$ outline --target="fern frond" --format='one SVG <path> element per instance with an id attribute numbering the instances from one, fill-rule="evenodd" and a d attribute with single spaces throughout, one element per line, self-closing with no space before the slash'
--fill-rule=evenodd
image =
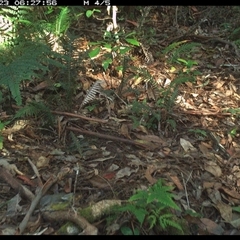
<path id="1" fill-rule="evenodd" d="M 186 43 L 188 41 L 184 40 L 186 41 L 176 42 L 174 42 L 164 49 L 163 54 L 170 54 L 170 62 L 176 62 L 179 57 L 184 54 L 194 51 L 195 48 L 201 46 L 201 44 L 199 43 L 194 42 Z"/>
<path id="2" fill-rule="evenodd" d="M 174 215 L 170 214 L 162 214 L 164 215 L 160 215 L 158 219 L 160 226 L 165 230 L 166 228 L 170 226 L 175 228 L 181 231 L 182 232 L 183 232 L 182 227 L 177 222 L 172 219 L 174 219 Z"/>
<path id="3" fill-rule="evenodd" d="M 173 201 L 173 195 L 170 191 L 172 190 L 172 187 L 168 186 L 163 186 L 162 182 L 160 179 L 158 182 L 149 189 L 149 193 L 147 201 L 147 203 L 151 203 L 155 201 L 159 202 L 159 203 L 163 204 L 167 207 L 174 208 L 172 209 L 180 210 L 180 209 L 177 204 Z"/>
<path id="4" fill-rule="evenodd" d="M 22 104 L 22 100 L 20 92 L 20 83 L 25 80 L 32 80 L 33 76 L 38 77 L 39 71 L 42 75 L 42 73 L 46 73 L 49 69 L 48 63 L 51 61 L 51 63 L 61 64 L 47 57 L 52 53 L 50 49 L 46 46 L 39 43 L 33 43 L 29 42 L 29 44 L 23 48 L 22 46 L 15 48 L 18 55 L 13 60 L 6 63 L 0 63 L 0 83 L 8 87 L 10 91 L 12 96 L 15 100 L 18 106 Z"/>
<path id="5" fill-rule="evenodd" d="M 42 119 L 46 120 L 48 123 L 52 125 L 54 121 L 54 119 L 53 115 L 50 110 L 48 106 L 47 106 L 42 102 L 30 102 L 25 106 L 17 111 L 14 117 L 15 119 L 19 118 L 28 117 L 42 117 Z"/>
<path id="6" fill-rule="evenodd" d="M 82 107 L 89 103 L 90 102 L 94 100 L 95 100 L 96 96 L 96 94 L 100 92 L 102 88 L 101 85 L 102 81 L 100 80 L 99 80 L 95 82 L 92 87 L 88 90 L 87 94 L 84 99 L 80 107 Z"/>
<path id="7" fill-rule="evenodd" d="M 68 7 L 63 7 L 60 12 L 59 16 L 57 17 L 56 22 L 55 34 L 56 36 L 60 36 L 60 34 L 65 33 L 68 28 L 70 24 L 70 19 L 69 15 L 70 11 Z"/>

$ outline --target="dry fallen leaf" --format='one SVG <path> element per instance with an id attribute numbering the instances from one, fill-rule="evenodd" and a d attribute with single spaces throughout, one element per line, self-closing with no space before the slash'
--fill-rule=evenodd
<path id="1" fill-rule="evenodd" d="M 155 184 L 157 181 L 157 179 L 153 178 L 151 174 L 158 169 L 154 166 L 153 165 L 149 165 L 146 170 L 145 175 L 146 179 L 150 182 L 148 183 Z"/>
<path id="2" fill-rule="evenodd" d="M 200 219 L 201 221 L 204 225 L 207 231 L 212 234 L 218 235 L 222 235 L 224 231 L 222 227 L 214 222 L 214 221 L 211 220 L 206 218 L 202 218 Z"/>
<path id="3" fill-rule="evenodd" d="M 110 186 L 107 180 L 105 180 L 99 176 L 98 175 L 94 175 L 91 179 L 89 179 L 90 182 L 93 186 L 101 189 L 106 188 L 110 188 Z"/>
<path id="4" fill-rule="evenodd" d="M 230 190 L 224 187 L 221 187 L 222 190 L 230 196 L 237 199 L 240 199 L 240 194 L 233 190 Z"/>
<path id="5" fill-rule="evenodd" d="M 197 150 L 190 142 L 182 138 L 180 138 L 180 144 L 186 153 L 187 152 L 192 151 L 196 152 Z"/>
<path id="6" fill-rule="evenodd" d="M 120 134 L 129 139 L 131 139 L 130 135 L 129 134 L 128 124 L 125 124 L 123 123 L 120 128 Z"/>
<path id="7" fill-rule="evenodd" d="M 229 223 L 230 221 L 231 223 L 232 217 L 232 207 L 227 204 L 226 204 L 223 202 L 217 202 L 219 203 L 215 204 L 215 206 L 219 211 L 222 217 L 225 221 Z"/>
<path id="8" fill-rule="evenodd" d="M 171 176 L 168 174 L 171 179 L 176 186 L 177 186 L 178 190 L 183 191 L 184 189 L 178 177 L 176 176 Z"/>
<path id="9" fill-rule="evenodd" d="M 217 165 L 218 164 L 212 161 L 207 161 L 206 163 L 205 161 L 204 168 L 205 170 L 212 174 L 216 177 L 220 177 L 222 175 L 222 171 L 220 167 Z"/>
<path id="10" fill-rule="evenodd" d="M 116 173 L 116 179 L 119 179 L 125 176 L 129 176 L 133 173 L 138 171 L 138 169 L 134 170 L 129 168 L 130 167 L 126 167 L 120 170 Z"/>

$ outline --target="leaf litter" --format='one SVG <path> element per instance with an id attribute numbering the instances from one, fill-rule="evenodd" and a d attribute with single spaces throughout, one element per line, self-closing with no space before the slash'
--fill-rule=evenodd
<path id="1" fill-rule="evenodd" d="M 25 230 L 22 217 L 30 206 L 35 206 L 36 215 L 41 209 L 41 201 L 54 201 L 63 198 L 67 193 L 74 197 L 67 200 L 69 208 L 81 207 L 90 207 L 98 216 L 104 216 L 103 212 L 110 206 L 121 205 L 121 201 L 129 198 L 138 189 L 146 189 L 161 178 L 174 188 L 176 202 L 186 212 L 181 216 L 186 219 L 190 227 L 197 229 L 192 234 L 204 234 L 221 235 L 229 233 L 238 233 L 240 215 L 236 208 L 240 205 L 240 168 L 238 159 L 240 151 L 237 111 L 239 99 L 239 86 L 236 68 L 239 61 L 235 55 L 235 51 L 228 42 L 221 41 L 216 37 L 201 34 L 197 36 L 188 33 L 188 27 L 180 25 L 180 30 L 187 33 L 176 37 L 176 31 L 166 27 L 170 20 L 165 13 L 174 9 L 163 8 L 161 13 L 166 16 L 163 20 L 156 9 L 156 34 L 160 37 L 159 32 L 168 35 L 160 43 L 150 45 L 150 51 L 160 53 L 156 46 L 168 46 L 176 40 L 198 41 L 202 45 L 194 55 L 198 64 L 198 69 L 203 75 L 196 78 L 196 83 L 186 82 L 179 86 L 175 105 L 170 113 L 160 108 L 157 112 L 161 118 L 157 120 L 155 130 L 148 129 L 147 124 L 155 112 L 145 113 L 147 106 L 142 106 L 139 123 L 134 122 L 137 116 L 132 103 L 130 109 L 126 102 L 138 97 L 137 101 L 148 99 L 149 106 L 154 106 L 155 93 L 154 88 L 150 89 L 140 76 L 132 80 L 132 86 L 139 91 L 138 96 L 128 90 L 129 86 L 122 86 L 122 94 L 118 95 L 120 91 L 116 91 L 118 102 L 111 103 L 110 97 L 99 94 L 100 91 L 107 91 L 110 85 L 120 89 L 121 82 L 116 74 L 91 73 L 92 66 L 87 60 L 83 67 L 87 71 L 81 72 L 80 79 L 84 91 L 94 89 L 84 96 L 81 92 L 76 98 L 75 106 L 71 113 L 56 112 L 64 121 L 59 121 L 55 134 L 43 135 L 37 129 L 38 124 L 35 120 L 3 130 L 5 153 L 3 150 L 0 165 L 1 194 L 0 203 L 7 208 L 1 207 L 1 225 L 0 234 L 15 234 Z M 70 214 L 68 219 L 66 212 L 57 211 L 51 216 L 46 213 L 35 222 L 35 227 L 29 228 L 27 233 L 34 234 L 57 233 L 57 228 L 53 221 L 71 220 L 81 227 L 86 226 L 85 231 L 96 233 L 96 227 L 102 232 L 119 233 L 120 226 L 117 222 L 104 229 L 98 217 L 94 219 L 96 226 Z M 157 61 L 147 67 L 155 81 L 164 75 L 165 81 L 162 85 L 165 89 L 172 84 L 176 78 L 177 65 L 171 68 Z M 47 90 L 49 86 L 46 81 L 40 81 L 35 85 L 31 99 L 35 98 L 35 93 Z M 100 41 L 102 37 L 97 34 L 90 35 L 86 32 L 85 38 L 78 39 L 81 46 L 93 37 L 95 41 Z M 94 28 L 92 22 L 82 22 L 85 29 L 101 29 L 102 25 L 98 23 Z M 192 6 L 188 8 L 194 16 L 201 15 L 200 6 Z M 83 114 L 86 108 L 90 109 L 91 100 L 100 102 L 90 110 L 90 115 Z M 68 135 L 70 130 L 75 133 L 79 146 Z M 137 22 L 128 20 L 127 28 L 136 27 Z M 79 133 L 67 127 L 75 127 L 83 131 L 79 139 Z M 142 60 L 135 52 L 136 56 L 136 67 Z M 101 57 L 96 57 L 95 62 L 101 65 L 102 61 Z M 100 89 L 97 81 L 105 82 Z M 29 156 L 33 162 L 26 161 L 25 156 Z M 45 197 L 37 192 L 46 191 Z M 132 114 L 133 124 L 127 116 Z M 62 168 L 70 168 L 67 172 L 62 172 Z M 16 226 L 3 225 L 12 222 Z M 221 29 L 215 29 L 215 33 L 220 33 Z M 10 186 L 10 191 L 3 190 Z M 10 164 L 8 158 L 14 159 Z M 189 71 L 187 67 L 182 71 Z M 47 225 L 53 227 L 45 229 Z"/>

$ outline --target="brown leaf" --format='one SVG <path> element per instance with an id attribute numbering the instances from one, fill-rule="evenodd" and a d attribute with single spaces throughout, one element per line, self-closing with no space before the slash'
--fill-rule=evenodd
<path id="1" fill-rule="evenodd" d="M 222 175 L 222 171 L 220 167 L 214 162 L 212 161 L 207 161 L 209 162 L 205 162 L 204 167 L 204 169 L 212 174 L 216 177 L 220 177 Z"/>
<path id="2" fill-rule="evenodd" d="M 202 218 L 200 219 L 203 224 L 204 224 L 207 231 L 212 234 L 218 235 L 222 235 L 224 231 L 222 227 L 214 222 L 214 221 L 211 220 L 206 218 Z"/>
<path id="3" fill-rule="evenodd" d="M 121 134 L 126 137 L 126 138 L 131 139 L 130 134 L 129 136 L 129 132 L 128 125 L 123 123 L 120 128 L 120 134 Z"/>
<path id="4" fill-rule="evenodd" d="M 110 187 L 107 181 L 97 175 L 94 176 L 90 179 L 89 180 L 91 184 L 95 187 L 102 189 L 103 188 L 108 188 Z"/>
<path id="5" fill-rule="evenodd" d="M 201 142 L 199 145 L 199 148 L 201 152 L 202 152 L 204 156 L 208 158 L 209 156 L 210 158 L 209 154 L 210 156 L 209 152 L 210 153 L 206 145 Z"/>
<path id="6" fill-rule="evenodd" d="M 27 177 L 28 176 L 22 175 L 18 175 L 17 178 L 21 179 L 24 183 L 25 184 L 30 186 L 35 187 L 38 185 Z"/>
<path id="7" fill-rule="evenodd" d="M 35 93 L 36 92 L 47 88 L 48 86 L 49 88 L 49 82 L 48 81 L 44 81 L 40 83 L 32 89 Z"/>
<path id="8" fill-rule="evenodd" d="M 224 187 L 221 187 L 222 190 L 230 196 L 237 199 L 240 199 L 240 194 L 233 190 L 230 190 Z"/>
<path id="9" fill-rule="evenodd" d="M 65 183 L 64 188 L 64 190 L 66 193 L 70 193 L 72 190 L 72 178 L 68 178 Z"/>
<path id="10" fill-rule="evenodd" d="M 103 178 L 107 179 L 111 179 L 115 177 L 116 174 L 113 172 L 109 173 L 107 173 L 103 175 Z"/>
<path id="11" fill-rule="evenodd" d="M 153 165 L 149 165 L 147 169 L 146 170 L 145 175 L 146 179 L 150 182 L 148 183 L 155 184 L 157 181 L 157 179 L 153 178 L 151 174 L 158 169 L 154 166 Z"/>
<path id="12" fill-rule="evenodd" d="M 232 221 L 232 207 L 227 204 L 226 204 L 222 202 L 217 202 L 219 203 L 215 204 L 215 206 L 219 211 L 222 217 L 225 221 L 229 223 L 230 222 Z"/>
<path id="13" fill-rule="evenodd" d="M 178 190 L 183 191 L 184 189 L 178 177 L 176 176 L 170 176 L 169 174 L 169 176 L 175 185 L 177 186 Z"/>

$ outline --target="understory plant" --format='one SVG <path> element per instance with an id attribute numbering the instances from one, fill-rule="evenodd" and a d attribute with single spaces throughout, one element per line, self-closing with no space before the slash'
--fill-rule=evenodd
<path id="1" fill-rule="evenodd" d="M 128 202 L 125 206 L 121 206 L 117 208 L 117 212 L 126 213 L 130 214 L 136 219 L 140 226 L 134 228 L 133 234 L 139 231 L 135 230 L 139 227 L 140 228 L 147 228 L 148 231 L 156 227 L 161 231 L 166 232 L 173 227 L 179 233 L 183 233 L 182 227 L 179 220 L 176 216 L 175 211 L 180 211 L 180 209 L 173 199 L 172 187 L 164 184 L 163 180 L 159 179 L 157 183 L 152 186 L 147 190 L 139 190 L 129 198 Z M 123 234 L 131 233 L 129 230 L 125 225 L 122 230 Z"/>

